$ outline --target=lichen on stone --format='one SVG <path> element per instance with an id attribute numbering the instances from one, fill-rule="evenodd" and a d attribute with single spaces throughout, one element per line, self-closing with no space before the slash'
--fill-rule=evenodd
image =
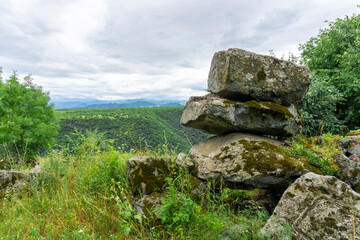
<path id="1" fill-rule="evenodd" d="M 273 102 L 265 101 L 259 102 L 255 100 L 251 100 L 243 103 L 241 103 L 247 106 L 252 108 L 256 108 L 261 109 L 266 108 L 272 111 L 280 113 L 289 118 L 295 118 L 293 114 L 285 107 L 279 104 Z"/>
<path id="2" fill-rule="evenodd" d="M 144 194 L 155 192 L 161 192 L 166 183 L 165 179 L 170 173 L 166 159 L 153 159 L 149 158 L 150 161 L 146 162 L 139 162 L 135 169 L 130 173 L 130 177 L 131 183 L 133 190 L 133 192 L 136 196 L 140 192 Z"/>
<path id="3" fill-rule="evenodd" d="M 293 172 L 302 170 L 302 166 L 296 164 L 296 160 L 288 156 L 283 152 L 281 148 L 269 143 L 265 141 L 255 141 L 239 140 L 238 143 L 242 144 L 246 150 L 242 152 L 242 157 L 245 161 L 244 170 L 248 172 L 253 175 L 255 171 L 264 174 L 275 171 L 278 169 L 280 169 L 285 172 Z"/>

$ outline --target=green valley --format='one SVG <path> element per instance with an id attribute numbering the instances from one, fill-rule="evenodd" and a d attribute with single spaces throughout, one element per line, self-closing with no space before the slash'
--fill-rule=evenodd
<path id="1" fill-rule="evenodd" d="M 71 136 L 75 129 L 82 132 L 87 130 L 91 131 L 106 132 L 105 137 L 112 142 L 112 145 L 127 151 L 131 149 L 138 150 L 144 150 L 144 148 L 149 148 L 153 149 L 166 143 L 169 150 L 177 152 L 187 152 L 193 144 L 200 142 L 208 136 L 199 130 L 184 127 L 180 124 L 180 120 L 183 108 L 181 105 L 175 107 L 162 107 L 118 108 L 96 109 L 76 109 L 54 110 L 60 126 L 59 133 L 56 138 L 58 144 L 63 145 L 68 142 L 67 135 Z"/>

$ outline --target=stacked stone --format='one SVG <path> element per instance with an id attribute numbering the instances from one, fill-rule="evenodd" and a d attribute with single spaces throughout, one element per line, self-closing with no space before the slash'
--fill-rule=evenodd
<path id="1" fill-rule="evenodd" d="M 207 133 L 219 135 L 237 132 L 242 132 L 251 133 L 259 135 L 269 135 L 283 137 L 287 137 L 297 134 L 300 130 L 300 114 L 294 104 L 302 99 L 308 89 L 311 82 L 311 74 L 309 68 L 288 61 L 280 60 L 274 57 L 257 54 L 240 49 L 232 49 L 216 52 L 212 60 L 208 81 L 208 86 L 209 94 L 202 97 L 191 97 L 186 105 L 181 119 L 181 123 L 186 126 L 199 129 Z"/>

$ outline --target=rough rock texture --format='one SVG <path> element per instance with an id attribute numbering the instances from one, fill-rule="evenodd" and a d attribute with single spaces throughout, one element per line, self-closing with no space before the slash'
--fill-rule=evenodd
<path id="1" fill-rule="evenodd" d="M 354 146 L 350 148 L 349 148 L 347 152 L 348 152 L 349 156 L 353 155 L 357 155 L 360 156 L 360 144 L 358 144 Z"/>
<path id="2" fill-rule="evenodd" d="M 7 195 L 12 193 L 16 193 L 23 189 L 28 185 L 32 178 L 37 172 L 30 172 L 14 171 L 0 170 L 0 197 L 3 197 Z"/>
<path id="3" fill-rule="evenodd" d="M 258 102 L 254 100 L 246 102 L 232 101 L 222 98 L 214 94 L 209 94 L 202 97 L 191 97 L 187 103 L 183 112 L 181 120 L 182 125 L 199 129 L 207 133 L 216 134 L 222 134 L 236 132 L 245 132 L 268 135 L 279 136 L 290 136 L 298 133 L 300 129 L 299 125 L 300 117 L 295 106 L 291 105 L 287 107 L 271 102 Z"/>
<path id="4" fill-rule="evenodd" d="M 222 178 L 225 184 L 230 187 L 249 189 L 261 188 L 264 189 L 270 189 L 274 191 L 284 191 L 291 183 L 295 179 L 301 175 L 304 169 L 303 165 L 300 161 L 290 158 L 283 153 L 280 142 L 272 139 L 248 134 L 235 133 L 224 136 L 219 136 L 208 139 L 192 147 L 188 155 L 189 161 L 193 161 L 198 178 L 205 180 L 217 179 Z"/>
<path id="5" fill-rule="evenodd" d="M 214 93 L 217 93 L 226 98 L 243 99 L 254 99 L 266 101 L 271 101 L 285 105 L 289 105 L 301 100 L 307 91 L 311 81 L 311 73 L 309 68 L 287 61 L 280 60 L 274 57 L 257 54 L 240 49 L 233 48 L 226 51 L 220 51 L 215 53 L 211 64 L 208 81 L 208 90 Z"/>
<path id="6" fill-rule="evenodd" d="M 335 163 L 340 169 L 340 179 L 351 186 L 354 187 L 359 183 L 360 179 L 360 162 L 354 160 L 347 157 L 343 154 L 338 154 L 333 156 Z"/>
<path id="7" fill-rule="evenodd" d="M 359 155 L 354 155 L 356 154 L 349 156 L 349 158 L 350 160 L 360 162 L 360 158 Z"/>
<path id="8" fill-rule="evenodd" d="M 353 145 L 358 144 L 356 143 L 360 143 L 360 139 L 359 141 L 356 137 L 352 136 L 353 137 L 348 137 L 340 139 L 339 138 L 338 145 L 342 148 L 347 149 Z"/>
<path id="9" fill-rule="evenodd" d="M 187 155 L 183 153 L 181 153 L 177 155 L 174 162 L 175 162 L 175 164 L 179 167 L 184 168 L 190 171 L 190 172 L 193 171 L 194 167 L 194 165 L 193 161 L 189 160 L 189 158 L 187 158 Z"/>
<path id="10" fill-rule="evenodd" d="M 163 158 L 141 157 L 135 157 L 127 161 L 127 170 L 129 178 L 130 183 L 132 187 L 134 196 L 141 193 L 143 194 L 147 194 L 155 192 L 161 192 L 164 187 L 165 183 L 165 179 L 169 174 L 168 164 L 171 158 Z"/>
<path id="11" fill-rule="evenodd" d="M 307 173 L 295 181 L 284 193 L 274 212 L 262 230 L 262 233 L 275 239 L 275 232 L 284 229 L 280 224 L 286 222 L 291 226 L 294 236 L 298 239 L 302 239 L 306 240 L 313 239 L 341 240 L 356 239 L 360 237 L 353 238 L 353 230 L 356 229 L 356 233 L 360 233 L 360 225 L 358 224 L 360 220 L 360 195 L 351 189 L 349 185 L 331 176 L 323 176 L 312 173 Z"/>
<path id="12" fill-rule="evenodd" d="M 151 221 L 155 222 L 160 220 L 158 217 L 158 212 L 156 209 L 160 206 L 163 201 L 161 198 L 164 198 L 168 196 L 164 193 L 153 193 L 149 195 L 145 195 L 140 198 L 135 199 L 132 203 L 132 205 L 141 215 L 141 216 L 146 218 Z"/>

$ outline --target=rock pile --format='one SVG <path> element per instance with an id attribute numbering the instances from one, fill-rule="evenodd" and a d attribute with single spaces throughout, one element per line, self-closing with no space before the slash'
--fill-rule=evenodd
<path id="1" fill-rule="evenodd" d="M 191 97 L 185 107 L 181 121 L 183 125 L 196 128 L 208 133 L 219 135 L 208 139 L 192 147 L 188 155 L 180 153 L 174 161 L 167 158 L 151 158 L 139 157 L 128 160 L 127 165 L 130 182 L 133 188 L 135 200 L 132 205 L 143 215 L 150 211 L 156 211 L 166 193 L 162 190 L 166 187 L 165 177 L 170 177 L 173 165 L 191 172 L 190 185 L 194 194 L 205 193 L 207 182 L 215 183 L 221 179 L 222 186 L 238 189 L 250 189 L 261 188 L 265 197 L 270 196 L 270 205 L 276 206 L 272 215 L 261 231 L 264 237 L 272 239 L 359 239 L 356 235 L 360 230 L 357 223 L 360 219 L 360 177 L 360 136 L 355 132 L 350 136 L 339 139 L 338 144 L 343 153 L 333 156 L 339 169 L 338 177 L 317 175 L 304 168 L 303 161 L 289 157 L 283 150 L 281 142 L 263 135 L 277 136 L 281 138 L 296 135 L 300 130 L 301 119 L 295 104 L 302 99 L 308 88 L 312 78 L 308 68 L 267 56 L 264 56 L 238 49 L 216 52 L 211 65 L 208 82 L 209 95 L 201 97 Z M 233 239 L 227 236 L 236 236 L 242 229 L 241 224 L 227 228 L 224 239 Z"/>
<path id="2" fill-rule="evenodd" d="M 268 135 L 282 137 L 287 137 L 295 135 L 300 132 L 300 114 L 294 104 L 302 99 L 311 82 L 311 74 L 308 68 L 294 63 L 277 59 L 273 57 L 260 55 L 239 49 L 230 49 L 215 53 L 211 65 L 208 81 L 209 94 L 202 97 L 191 97 L 185 107 L 181 120 L 181 124 L 198 129 L 210 134 L 221 135 L 207 140 L 193 147 L 187 157 L 195 166 L 198 178 L 205 180 L 221 178 L 230 186 L 239 187 L 247 189 L 259 188 L 282 192 L 304 171 L 303 164 L 297 160 L 290 158 L 283 153 L 280 142 L 263 136 Z"/>
<path id="3" fill-rule="evenodd" d="M 190 185 L 194 194 L 205 193 L 207 182 L 215 183 L 221 179 L 222 186 L 237 189 L 252 189 L 259 188 L 271 198 L 271 205 L 276 206 L 272 215 L 261 231 L 264 236 L 273 239 L 290 239 L 289 234 L 295 239 L 358 239 L 356 235 L 360 230 L 358 225 L 360 209 L 360 175 L 360 137 L 354 132 L 352 136 L 339 139 L 338 144 L 343 153 L 334 156 L 335 162 L 339 169 L 338 178 L 318 175 L 305 169 L 302 161 L 290 157 L 283 151 L 282 142 L 263 135 L 276 136 L 282 138 L 295 135 L 300 131 L 301 118 L 295 104 L 302 99 L 308 88 L 312 78 L 308 68 L 267 56 L 264 56 L 238 49 L 216 52 L 211 65 L 208 82 L 209 95 L 201 97 L 191 97 L 185 107 L 181 120 L 182 125 L 196 128 L 208 133 L 218 135 L 193 146 L 188 154 L 179 154 L 174 161 L 167 158 L 149 158 L 139 157 L 128 160 L 127 164 L 129 179 L 134 191 L 134 207 L 143 215 L 150 211 L 156 211 L 166 193 L 163 191 L 166 186 L 165 178 L 170 177 L 173 165 L 191 172 Z M 233 227 L 241 232 L 241 224 L 228 228 L 227 232 L 237 234 Z M 222 239 L 230 239 L 226 236 Z"/>
<path id="4" fill-rule="evenodd" d="M 302 99 L 307 91 L 311 81 L 311 74 L 309 68 L 291 62 L 280 60 L 270 56 L 266 56 L 253 53 L 239 49 L 231 49 L 215 53 L 211 65 L 208 81 L 208 89 L 211 93 L 203 97 L 191 97 L 185 107 L 181 121 L 182 125 L 197 128 L 207 133 L 218 135 L 235 132 L 243 132 L 252 133 L 260 135 L 268 135 L 284 137 L 297 134 L 299 130 L 300 117 L 297 109 L 294 104 Z"/>

